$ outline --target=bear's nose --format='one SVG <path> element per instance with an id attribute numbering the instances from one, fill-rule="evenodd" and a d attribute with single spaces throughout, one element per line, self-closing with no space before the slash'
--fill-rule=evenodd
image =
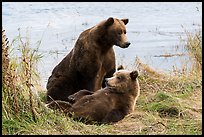
<path id="1" fill-rule="evenodd" d="M 109 83 L 108 82 L 108 78 L 105 78 L 105 83 L 106 87 L 110 87 Z"/>
<path id="2" fill-rule="evenodd" d="M 125 47 L 128 47 L 131 43 L 130 42 L 126 42 L 125 45 Z"/>
<path id="3" fill-rule="evenodd" d="M 107 77 L 106 79 L 105 77 L 105 83 L 109 82 L 108 81 Z"/>

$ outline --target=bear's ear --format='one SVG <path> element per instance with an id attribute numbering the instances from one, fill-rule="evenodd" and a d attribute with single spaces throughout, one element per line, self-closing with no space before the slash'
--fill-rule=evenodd
<path id="1" fill-rule="evenodd" d="M 114 18 L 111 17 L 107 19 L 105 23 L 105 26 L 111 26 L 114 22 Z"/>
<path id="2" fill-rule="evenodd" d="M 124 69 L 125 68 L 121 65 L 120 64 L 117 68 L 117 71 Z"/>
<path id="3" fill-rule="evenodd" d="M 121 21 L 123 21 L 125 25 L 129 22 L 129 19 L 121 19 Z"/>
<path id="4" fill-rule="evenodd" d="M 132 80 L 136 80 L 136 79 L 138 76 L 138 71 L 136 70 L 137 71 L 132 71 L 130 74 L 130 76 Z"/>

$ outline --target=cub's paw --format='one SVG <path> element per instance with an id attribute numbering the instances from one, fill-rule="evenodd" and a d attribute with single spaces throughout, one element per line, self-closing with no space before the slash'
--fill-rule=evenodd
<path id="1" fill-rule="evenodd" d="M 74 95 L 70 95 L 69 97 L 68 95 L 68 102 L 73 103 L 71 104 L 75 103 L 76 100 Z"/>

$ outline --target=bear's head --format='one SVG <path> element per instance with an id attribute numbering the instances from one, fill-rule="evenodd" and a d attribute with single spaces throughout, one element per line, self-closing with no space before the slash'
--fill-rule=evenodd
<path id="1" fill-rule="evenodd" d="M 128 40 L 127 42 L 126 30 L 126 26 L 125 26 L 129 21 L 129 19 L 120 19 L 109 17 L 111 18 L 108 18 L 105 22 L 105 26 L 107 30 L 107 37 L 108 41 L 112 42 L 112 44 L 118 46 L 122 48 L 127 48 L 131 44 Z"/>
<path id="2" fill-rule="evenodd" d="M 138 93 L 139 87 L 138 81 L 137 79 L 138 75 L 138 71 L 136 70 L 132 71 L 124 70 L 123 67 L 120 66 L 117 70 L 113 75 L 114 76 L 110 78 L 106 78 L 106 86 L 110 88 L 115 89 L 114 91 L 118 93 L 127 93 L 131 92 L 131 94 L 136 95 L 140 93 Z"/>
<path id="3" fill-rule="evenodd" d="M 126 32 L 126 26 L 124 26 L 128 23 L 129 19 L 120 19 L 109 17 L 111 18 L 107 18 L 109 19 L 104 20 L 91 29 L 92 35 L 93 33 L 94 38 L 96 38 L 99 43 L 103 43 L 103 45 L 114 45 L 118 46 L 122 48 L 126 48 L 129 47 L 130 43 L 131 42 L 127 41 Z M 97 35 L 98 34 L 100 35 Z"/>

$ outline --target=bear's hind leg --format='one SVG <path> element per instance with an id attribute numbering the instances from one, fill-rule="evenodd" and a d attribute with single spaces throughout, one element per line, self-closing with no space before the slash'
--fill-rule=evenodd
<path id="1" fill-rule="evenodd" d="M 63 112 L 67 112 L 72 105 L 72 104 L 69 103 L 69 102 L 57 100 L 55 101 L 53 101 L 48 104 L 46 104 L 46 107 L 50 107 L 49 108 L 62 110 Z"/>

